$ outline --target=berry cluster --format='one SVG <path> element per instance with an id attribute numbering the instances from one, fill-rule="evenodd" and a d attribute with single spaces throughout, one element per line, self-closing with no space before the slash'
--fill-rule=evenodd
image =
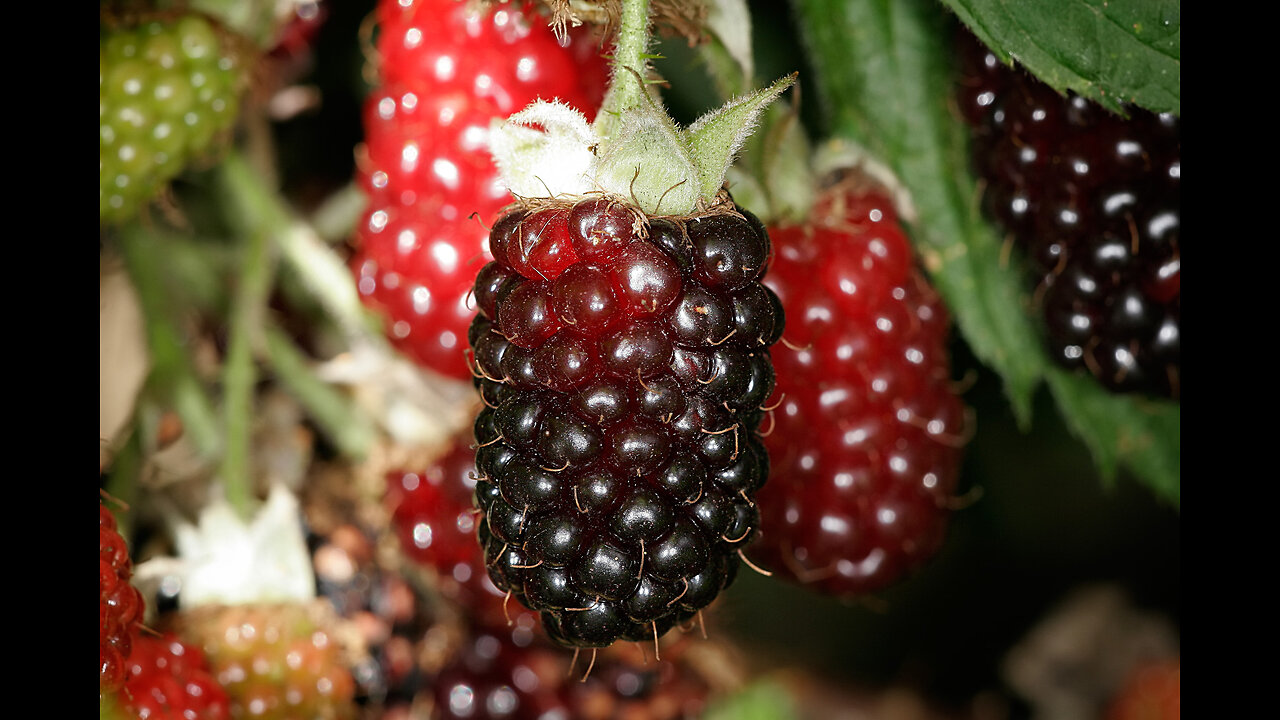
<path id="1" fill-rule="evenodd" d="M 113 29 L 102 36 L 100 44 L 100 215 L 102 222 L 126 221 L 189 163 L 209 150 L 217 136 L 231 127 L 238 114 L 241 79 L 239 62 L 224 48 L 221 38 L 211 23 L 199 15 L 187 14 L 172 20 L 153 20 L 129 29 Z"/>
<path id="2" fill-rule="evenodd" d="M 974 130 L 975 171 L 987 182 L 985 194 L 991 212 L 1028 254 L 1038 282 L 1038 292 L 1053 358 L 1068 367 L 1089 369 L 1108 389 L 1178 397 L 1180 367 L 1180 122 L 1177 116 L 1129 108 L 1128 119 L 1112 114 L 1079 96 L 1064 97 L 1026 73 L 1007 67 L 967 33 L 961 40 L 963 62 L 960 107 Z"/>
<path id="3" fill-rule="evenodd" d="M 114 517 L 105 505 L 100 503 L 100 691 L 105 694 L 113 693 L 120 689 L 126 678 L 126 662 L 130 656 L 135 629 L 142 618 L 145 608 L 142 594 L 131 584 L 132 564 L 125 541 L 118 531 Z"/>
<path id="4" fill-rule="evenodd" d="M 138 632 L 133 639 L 133 650 L 128 665 L 128 675 L 123 695 L 124 705 L 134 717 L 146 720 L 225 720 L 231 717 L 229 696 L 210 674 L 204 655 L 198 648 L 184 643 L 171 633 L 158 637 Z"/>
<path id="5" fill-rule="evenodd" d="M 733 580 L 739 568 L 739 554 L 760 524 L 753 496 L 768 476 L 768 456 L 756 433 L 775 382 L 769 348 L 783 332 L 783 313 L 777 298 L 760 282 L 771 248 L 764 226 L 752 215 L 724 203 L 720 212 L 682 218 L 647 217 L 616 198 L 600 196 L 534 210 L 514 208 L 495 224 L 489 241 L 495 259 L 478 273 L 474 294 L 480 311 L 470 330 L 477 386 L 486 405 L 474 423 L 477 444 L 475 501 L 484 514 L 479 531 L 493 583 L 541 614 L 547 633 L 562 646 L 606 647 L 618 639 L 653 639 L 702 610 Z"/>
<path id="6" fill-rule="evenodd" d="M 602 99 L 607 72 L 591 34 L 574 30 L 563 48 L 543 19 L 530 9 L 507 4 L 481 12 L 454 0 L 381 1 L 378 10 L 381 85 L 367 98 L 364 119 L 366 141 L 358 175 L 371 200 L 356 234 L 353 267 L 361 297 L 385 316 L 390 340 L 419 364 L 460 380 L 469 377 L 463 355 L 466 330 L 474 312 L 468 298 L 475 272 L 487 257 L 487 226 L 511 199 L 486 149 L 490 121 L 504 118 L 539 97 L 556 97 L 592 115 Z"/>
<path id="7" fill-rule="evenodd" d="M 947 316 L 940 299 L 916 267 L 908 240 L 887 197 L 876 191 L 837 186 L 820 197 L 805 224 L 769 228 L 776 252 L 766 283 L 775 290 L 790 320 L 785 344 L 774 351 L 780 397 L 765 443 L 770 454 L 773 476 L 760 495 L 762 533 L 751 554 L 776 572 L 832 595 L 851 596 L 883 589 L 933 557 L 943 541 L 967 428 L 966 409 L 950 383 Z"/>
<path id="8" fill-rule="evenodd" d="M 326 519 L 309 526 L 314 533 L 309 537 L 319 596 L 330 602 L 340 619 L 338 623 L 344 646 L 343 659 L 349 664 L 355 684 L 354 701 L 368 714 L 370 708 L 382 708 L 382 718 L 399 717 L 394 714 L 423 694 L 430 668 L 421 658 L 438 653 L 439 624 L 433 613 L 439 605 L 412 583 L 401 562 L 384 563 L 388 556 L 377 549 L 377 532 L 361 524 L 361 504 L 347 484 L 342 489 L 331 485 L 325 492 L 311 495 L 310 515 Z"/>

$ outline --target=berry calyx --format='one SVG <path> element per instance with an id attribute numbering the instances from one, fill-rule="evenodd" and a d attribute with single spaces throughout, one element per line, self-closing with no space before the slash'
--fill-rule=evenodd
<path id="1" fill-rule="evenodd" d="M 172 530 L 180 557 L 182 592 L 174 629 L 182 640 L 200 648 L 209 661 L 212 674 L 229 695 L 233 717 L 344 719 L 354 716 L 355 682 L 343 656 L 343 649 L 333 629 L 335 608 L 326 601 L 316 599 L 316 577 L 301 525 L 301 512 L 297 498 L 282 483 L 274 483 L 265 502 L 246 520 L 222 496 L 202 507 L 196 525 L 175 516 Z"/>

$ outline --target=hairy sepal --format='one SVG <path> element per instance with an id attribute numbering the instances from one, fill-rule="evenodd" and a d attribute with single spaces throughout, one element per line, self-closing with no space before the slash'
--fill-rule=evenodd
<path id="1" fill-rule="evenodd" d="M 505 121 L 496 120 L 491 124 L 489 146 L 504 184 L 514 195 L 526 197 L 578 196 L 594 188 L 590 178 L 595 161 L 594 148 L 598 143 L 596 135 L 583 114 L 563 103 L 538 100 Z"/>
<path id="2" fill-rule="evenodd" d="M 765 89 L 734 100 L 682 130 L 651 97 L 613 117 L 613 123 L 589 125 L 580 113 L 561 103 L 540 100 L 506 120 L 493 122 L 488 143 L 505 185 L 514 195 L 527 198 L 572 198 L 597 190 L 631 199 L 642 211 L 652 215 L 684 215 L 711 204 L 723 185 L 730 164 L 756 124 L 761 112 L 795 81 L 795 73 Z M 602 128 L 610 128 L 611 135 L 604 137 Z"/>
<path id="3" fill-rule="evenodd" d="M 663 214 L 676 215 L 692 212 L 698 205 L 700 172 L 685 136 L 663 110 L 653 104 L 647 104 L 621 117 L 621 126 L 616 137 L 599 159 L 595 171 L 595 180 L 600 189 L 619 196 L 630 198 L 645 212 L 652 215 Z"/>
<path id="4" fill-rule="evenodd" d="M 250 522 L 245 523 L 225 498 L 215 500 L 201 511 L 197 526 L 183 521 L 175 524 L 174 535 L 182 566 L 182 585 L 181 602 L 184 607 L 218 604 L 238 605 L 265 602 L 307 601 L 315 598 L 316 592 L 313 569 L 301 526 L 299 501 L 288 489 L 276 484 L 266 502 Z"/>
<path id="5" fill-rule="evenodd" d="M 700 193 L 702 197 L 713 197 L 723 184 L 726 173 L 736 154 L 755 127 L 760 114 L 770 103 L 795 82 L 797 75 L 793 73 L 777 81 L 767 88 L 732 100 L 722 107 L 703 116 L 693 123 L 685 132 L 688 144 L 693 153 L 693 160 L 700 172 Z"/>

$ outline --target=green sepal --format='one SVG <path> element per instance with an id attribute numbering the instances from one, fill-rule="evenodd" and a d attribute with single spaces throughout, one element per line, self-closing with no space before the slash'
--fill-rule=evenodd
<path id="1" fill-rule="evenodd" d="M 761 112 L 784 91 L 794 83 L 799 74 L 793 73 L 777 81 L 767 88 L 733 100 L 698 119 L 685 132 L 694 162 L 700 173 L 700 193 L 703 198 L 713 198 L 722 185 L 728 168 L 737 152 L 754 129 Z"/>
<path id="2" fill-rule="evenodd" d="M 698 203 L 700 171 L 685 136 L 662 108 L 653 103 L 646 103 L 621 116 L 620 130 L 599 159 L 594 179 L 601 188 L 618 195 L 630 198 L 645 212 L 651 214 L 683 214 L 692 211 Z"/>

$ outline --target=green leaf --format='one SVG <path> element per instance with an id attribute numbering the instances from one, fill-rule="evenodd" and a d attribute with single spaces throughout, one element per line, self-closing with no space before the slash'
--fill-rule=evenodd
<path id="1" fill-rule="evenodd" d="M 1156 112 L 1180 113 L 1180 0 L 1107 1 L 1103 0 L 943 0 L 977 36 L 1006 63 L 1012 59 L 1061 93 L 1068 89 L 1117 111 L 1123 103 L 1132 103 Z"/>
<path id="2" fill-rule="evenodd" d="M 1149 400 L 1139 397 L 1111 394 L 1090 377 L 1054 368 L 1048 375 L 1048 382 L 1068 426 L 1090 449 L 1098 466 L 1108 479 L 1114 476 L 1118 464 L 1123 464 L 1160 497 L 1178 507 L 1180 503 L 1180 405 L 1174 402 Z"/>
<path id="3" fill-rule="evenodd" d="M 783 688 L 776 684 L 766 681 L 760 681 L 718 701 L 707 710 L 703 720 L 792 720 L 798 717 L 791 697 Z"/>
<path id="4" fill-rule="evenodd" d="M 1046 358 L 1039 339 L 1024 310 L 1024 281 L 1016 266 L 1003 261 L 1002 241 L 980 214 L 978 186 L 969 171 L 967 130 L 952 112 L 952 64 L 949 19 L 939 6 L 926 0 L 796 0 L 797 15 L 804 38 L 813 56 L 819 97 L 835 136 L 853 139 L 890 166 L 910 192 L 919 216 L 911 231 L 930 275 L 976 355 L 1001 375 L 1008 396 L 1021 423 L 1030 421 L 1032 393 L 1044 373 Z"/>
<path id="5" fill-rule="evenodd" d="M 136 288 L 145 319 L 151 368 L 147 386 L 173 408 L 182 419 L 185 434 L 190 437 L 205 459 L 217 458 L 223 451 L 224 441 L 212 401 L 197 374 L 187 350 L 190 341 L 179 310 L 192 305 L 167 281 L 166 272 L 180 265 L 169 260 L 176 243 L 145 228 L 138 222 L 123 227 L 119 233 L 119 246 L 130 277 Z"/>

